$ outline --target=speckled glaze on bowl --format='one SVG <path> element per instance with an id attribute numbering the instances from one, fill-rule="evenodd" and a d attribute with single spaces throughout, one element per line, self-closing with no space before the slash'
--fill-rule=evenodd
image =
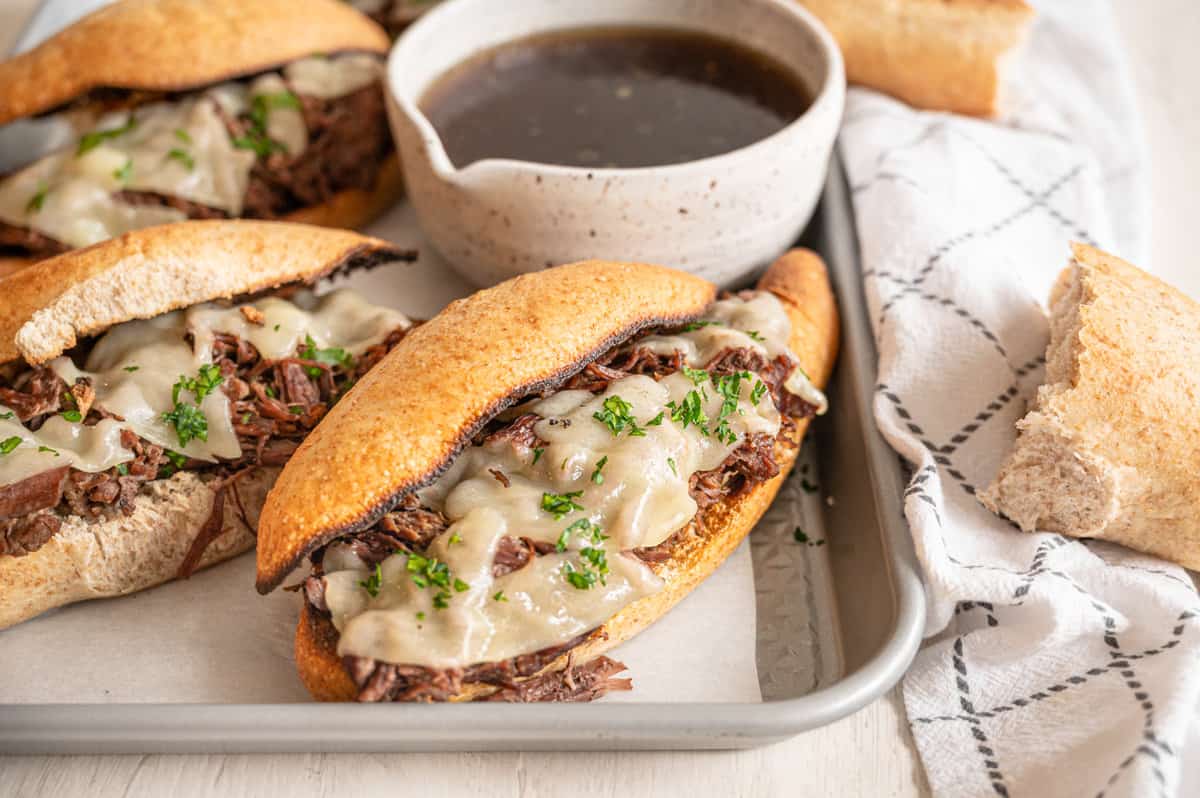
<path id="1" fill-rule="evenodd" d="M 794 241 L 815 208 L 842 113 L 845 90 L 843 64 L 836 44 L 821 23 L 792 0 L 452 0 L 423 16 L 397 43 L 388 61 L 389 119 L 400 151 L 409 194 L 426 235 L 457 271 L 476 284 L 487 286 L 524 272 L 589 258 L 651 262 L 685 269 L 722 285 L 732 284 L 768 263 Z M 806 81 L 816 100 L 802 117 L 768 138 L 726 154 L 676 165 L 627 169 L 569 167 L 490 158 L 459 169 L 451 163 L 434 128 L 417 106 L 424 92 L 445 71 L 482 50 L 529 35 L 568 28 L 601 26 L 667 27 L 704 32 L 729 38 L 773 56 Z"/>

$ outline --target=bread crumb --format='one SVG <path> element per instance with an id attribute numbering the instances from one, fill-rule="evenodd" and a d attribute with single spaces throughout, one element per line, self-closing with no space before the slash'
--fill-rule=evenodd
<path id="1" fill-rule="evenodd" d="M 255 307 L 251 305 L 244 305 L 239 308 L 241 313 L 248 323 L 261 326 L 265 323 L 265 315 Z"/>

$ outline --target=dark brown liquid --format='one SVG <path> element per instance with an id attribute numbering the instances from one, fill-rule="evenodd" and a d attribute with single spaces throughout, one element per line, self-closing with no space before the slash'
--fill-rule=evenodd
<path id="1" fill-rule="evenodd" d="M 785 67 L 766 56 L 726 40 L 689 32 L 642 29 L 596 28 L 554 33 L 515 41 L 473 57 L 442 76 L 423 97 L 419 105 L 437 130 L 453 163 L 459 168 L 484 158 L 505 158 L 582 167 L 642 167 L 684 162 L 728 152 L 766 138 L 799 117 L 811 105 L 811 95 L 801 81 Z"/>

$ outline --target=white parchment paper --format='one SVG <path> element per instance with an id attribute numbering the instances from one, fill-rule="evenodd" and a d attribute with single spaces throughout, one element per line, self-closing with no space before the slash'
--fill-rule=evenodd
<path id="1" fill-rule="evenodd" d="M 292 647 L 301 598 L 281 590 L 263 598 L 254 590 L 254 557 L 251 553 L 178 582 L 126 597 L 69 606 L 0 633 L 0 703 L 206 702 L 221 703 L 272 703 L 310 700 L 295 671 Z M 635 691 L 610 695 L 611 701 L 759 701 L 760 694 L 755 655 L 755 591 L 749 547 L 744 542 L 718 571 L 650 629 L 616 649 L 612 656 L 628 665 Z M 352 285 L 378 304 L 390 305 L 416 318 L 427 318 L 451 300 L 473 290 L 444 263 L 421 236 L 411 208 L 404 203 L 367 232 L 420 250 L 418 264 L 385 266 L 338 283 Z"/>

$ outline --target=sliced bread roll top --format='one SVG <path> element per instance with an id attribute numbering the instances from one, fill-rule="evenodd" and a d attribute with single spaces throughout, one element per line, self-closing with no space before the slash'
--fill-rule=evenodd
<path id="1" fill-rule="evenodd" d="M 28 267 L 0 281 L 0 365 L 23 357 L 29 364 L 39 364 L 64 353 L 79 341 L 125 321 L 149 318 L 199 303 L 260 292 L 291 283 L 311 283 L 335 273 L 389 261 L 414 259 L 414 254 L 381 240 L 347 231 L 280 222 L 223 220 L 182 222 L 134 231 L 83 249 L 71 251 Z"/>
<path id="2" fill-rule="evenodd" d="M 1200 304 L 1160 280 L 1115 257 L 1088 246 L 1074 244 L 1072 264 L 1062 273 L 1051 297 L 1051 339 L 1047 354 L 1046 379 L 1030 412 L 1018 424 L 1018 441 L 992 484 L 979 496 L 985 505 L 1015 521 L 1025 531 L 1041 530 L 1114 541 L 1195 568 L 1200 568 L 1200 371 Z"/>
<path id="3" fill-rule="evenodd" d="M 596 357 L 643 329 L 693 319 L 715 299 L 715 287 L 703 279 L 667 268 L 642 264 L 590 261 L 521 276 L 453 303 L 429 322 L 410 332 L 404 343 L 363 378 L 347 396 L 335 406 L 294 455 L 271 496 L 261 521 L 258 555 L 258 586 L 263 593 L 275 587 L 310 551 L 340 535 L 369 526 L 403 494 L 433 481 L 490 418 L 523 397 L 564 380 Z"/>
<path id="4" fill-rule="evenodd" d="M 261 72 L 307 56 L 353 51 L 386 54 L 390 42 L 382 28 L 346 3 L 330 0 L 125 0 L 92 13 L 28 51 L 0 64 L 0 124 L 51 111 L 98 88 L 152 91 L 181 91 Z"/>

